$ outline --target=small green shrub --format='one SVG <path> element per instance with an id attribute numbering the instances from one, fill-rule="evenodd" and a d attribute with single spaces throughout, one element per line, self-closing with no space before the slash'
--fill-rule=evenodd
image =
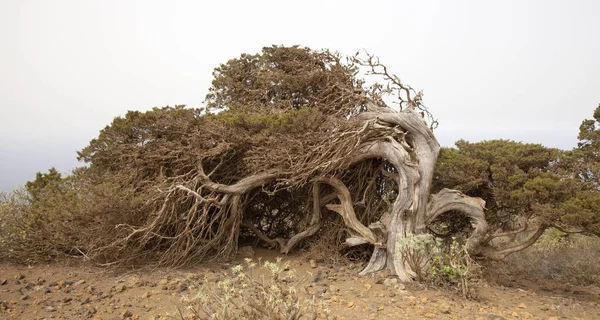
<path id="1" fill-rule="evenodd" d="M 274 320 L 289 319 L 305 319 L 328 318 L 329 311 L 325 300 L 317 301 L 317 297 L 313 296 L 302 298 L 299 289 L 302 281 L 297 279 L 295 271 L 289 268 L 289 263 L 282 263 L 279 257 L 276 262 L 264 262 L 261 266 L 261 260 L 257 263 L 250 259 L 246 259 L 246 267 L 238 264 L 232 268 L 228 277 L 215 283 L 204 281 L 196 295 L 183 298 L 184 306 L 179 308 L 180 319 L 270 319 Z"/>
<path id="2" fill-rule="evenodd" d="M 419 281 L 423 281 L 427 278 L 429 270 L 435 260 L 439 258 L 442 252 L 441 244 L 432 234 L 419 234 L 401 238 L 398 240 L 397 245 L 401 251 L 411 269 L 415 272 Z"/>
<path id="3" fill-rule="evenodd" d="M 466 249 L 466 245 L 459 243 L 454 237 L 449 245 L 444 246 L 442 242 L 431 234 L 420 234 L 403 238 L 398 241 L 398 245 L 409 266 L 415 273 L 419 281 L 423 281 L 440 285 L 448 285 L 458 288 L 465 298 L 474 298 L 474 293 L 472 284 L 478 280 L 481 276 L 479 265 L 472 260 Z"/>

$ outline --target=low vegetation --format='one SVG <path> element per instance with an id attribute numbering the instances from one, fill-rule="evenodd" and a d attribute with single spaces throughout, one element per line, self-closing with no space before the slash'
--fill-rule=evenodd
<path id="1" fill-rule="evenodd" d="M 230 272 L 230 276 L 214 284 L 206 284 L 190 296 L 183 299 L 183 306 L 178 309 L 181 319 L 191 318 L 200 319 L 258 319 L 281 320 L 322 319 L 328 318 L 329 311 L 325 300 L 315 295 L 302 298 L 299 290 L 303 290 L 302 279 L 297 279 L 295 270 L 278 258 L 275 262 L 246 259 L 246 265 L 235 265 Z"/>

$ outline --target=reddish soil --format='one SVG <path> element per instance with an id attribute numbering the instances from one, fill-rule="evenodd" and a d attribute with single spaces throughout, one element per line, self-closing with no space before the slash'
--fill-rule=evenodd
<path id="1" fill-rule="evenodd" d="M 339 319 L 600 319 L 600 287 L 576 287 L 548 282 L 538 283 L 521 279 L 499 279 L 497 284 L 482 284 L 477 286 L 477 300 L 466 300 L 457 293 L 446 290 L 436 290 L 415 284 L 404 285 L 383 274 L 365 277 L 358 277 L 359 266 L 335 266 L 323 264 L 313 265 L 300 256 L 283 256 L 284 261 L 290 261 L 299 276 L 307 279 L 303 283 L 306 292 L 317 293 L 328 302 L 332 317 Z M 178 318 L 177 306 L 182 306 L 181 298 L 195 293 L 197 280 L 206 278 L 213 282 L 225 276 L 235 262 L 226 264 L 211 264 L 183 270 L 155 269 L 118 272 L 84 265 L 62 264 L 23 266 L 8 264 L 0 264 L 0 319 L 169 319 Z M 274 259 L 276 255 L 271 252 L 260 250 L 256 253 L 264 259 Z"/>

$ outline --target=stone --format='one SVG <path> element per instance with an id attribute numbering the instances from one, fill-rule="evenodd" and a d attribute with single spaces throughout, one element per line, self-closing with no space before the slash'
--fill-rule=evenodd
<path id="1" fill-rule="evenodd" d="M 440 313 L 445 314 L 450 314 L 451 312 L 451 306 L 447 303 L 442 303 L 438 305 L 438 309 Z"/>
<path id="2" fill-rule="evenodd" d="M 392 287 L 398 284 L 398 279 L 396 278 L 387 278 L 382 281 L 383 285 L 388 287 Z"/>
<path id="3" fill-rule="evenodd" d="M 255 252 L 252 246 L 243 246 L 238 249 L 238 254 L 242 257 L 248 258 L 252 258 L 255 256 Z"/>

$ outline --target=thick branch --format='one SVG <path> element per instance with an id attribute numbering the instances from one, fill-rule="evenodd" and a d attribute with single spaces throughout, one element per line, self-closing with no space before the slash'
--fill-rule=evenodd
<path id="1" fill-rule="evenodd" d="M 241 226 L 250 229 L 258 238 L 266 243 L 271 247 L 275 247 L 278 246 L 282 248 L 286 245 L 286 241 L 284 239 L 280 238 L 272 239 L 268 237 L 253 224 L 253 223 L 249 221 L 245 221 L 241 223 Z"/>
<path id="2" fill-rule="evenodd" d="M 395 113 L 382 113 L 366 112 L 359 115 L 358 117 L 365 120 L 374 119 L 381 123 L 393 126 L 398 126 L 407 132 L 406 139 L 408 143 L 412 148 L 412 152 L 418 161 L 418 167 L 419 179 L 416 192 L 416 196 L 417 203 L 413 204 L 414 216 L 414 224 L 410 227 L 417 233 L 425 230 L 426 226 L 425 218 L 427 201 L 431 186 L 435 164 L 439 153 L 440 147 L 433 133 L 423 118 L 416 112 L 410 109 Z"/>
<path id="3" fill-rule="evenodd" d="M 381 245 L 382 244 L 377 241 L 382 239 L 377 239 L 372 231 L 361 223 L 356 217 L 353 206 L 353 202 L 349 191 L 342 181 L 334 177 L 322 177 L 315 180 L 318 182 L 327 183 L 333 187 L 337 194 L 341 204 L 337 205 L 325 205 L 330 210 L 338 212 L 342 217 L 345 223 L 350 229 L 354 231 L 369 243 Z"/>
<path id="4" fill-rule="evenodd" d="M 526 231 L 528 227 L 528 225 L 526 222 L 520 229 L 504 232 L 496 233 L 491 235 L 490 238 L 504 237 L 516 235 L 517 234 Z"/>
<path id="5" fill-rule="evenodd" d="M 281 246 L 280 252 L 286 254 L 294 247 L 296 243 L 305 238 L 311 236 L 316 233 L 319 229 L 321 225 L 321 208 L 320 187 L 320 183 L 314 183 L 312 189 L 313 206 L 312 211 L 312 215 L 311 220 L 307 229 L 291 237 L 287 243 L 283 246 Z"/>
<path id="6" fill-rule="evenodd" d="M 538 230 L 534 233 L 526 240 L 512 247 L 500 250 L 487 245 L 483 247 L 480 253 L 481 256 L 494 260 L 502 260 L 508 255 L 516 252 L 521 251 L 534 244 L 541 236 L 544 232 L 549 226 L 544 224 L 543 224 L 538 227 Z"/>
<path id="7" fill-rule="evenodd" d="M 478 254 L 487 234 L 488 226 L 484 213 L 485 207 L 485 201 L 479 198 L 473 198 L 465 195 L 459 191 L 445 188 L 435 195 L 433 195 L 427 206 L 427 213 L 426 224 L 430 224 L 438 217 L 442 214 L 449 211 L 458 211 L 467 215 L 471 220 L 471 224 L 475 229 L 467 241 L 467 249 L 470 254 Z"/>
<path id="8" fill-rule="evenodd" d="M 204 172 L 201 166 L 199 166 L 199 178 L 203 188 L 205 188 L 211 191 L 230 194 L 240 195 L 245 193 L 248 191 L 257 187 L 263 186 L 273 181 L 277 178 L 277 175 L 269 173 L 254 175 L 242 179 L 236 183 L 232 185 L 226 185 L 213 182 Z"/>

